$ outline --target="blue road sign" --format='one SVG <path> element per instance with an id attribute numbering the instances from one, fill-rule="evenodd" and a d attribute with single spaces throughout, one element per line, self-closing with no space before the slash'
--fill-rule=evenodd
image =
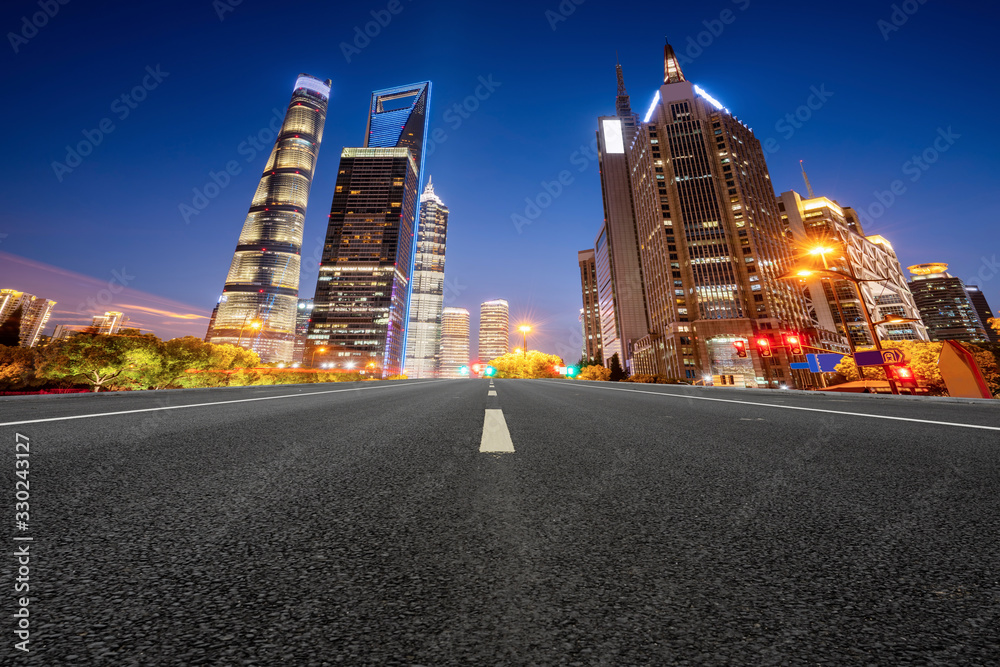
<path id="1" fill-rule="evenodd" d="M 896 365 L 905 363 L 906 358 L 904 351 L 897 349 L 884 349 L 882 350 L 874 350 L 859 352 L 855 352 L 854 357 L 855 363 L 859 366 L 873 366 Z"/>
<path id="2" fill-rule="evenodd" d="M 841 362 L 845 355 L 833 353 L 826 353 L 822 354 L 807 354 L 808 369 L 815 373 L 826 372 L 835 372 L 837 365 Z"/>
<path id="3" fill-rule="evenodd" d="M 810 364 L 803 362 L 797 362 L 789 364 L 792 370 L 810 370 Z"/>

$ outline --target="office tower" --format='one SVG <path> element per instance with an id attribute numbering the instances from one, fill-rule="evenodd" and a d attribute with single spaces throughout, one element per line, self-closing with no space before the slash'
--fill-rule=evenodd
<path id="1" fill-rule="evenodd" d="M 313 357 L 311 350 L 324 346 L 327 360 L 363 367 L 374 367 L 381 378 L 401 374 L 404 363 L 415 240 L 414 227 L 431 83 L 423 83 L 375 91 L 372 95 L 364 148 L 343 148 L 333 199 L 305 353 L 307 359 Z"/>
<path id="2" fill-rule="evenodd" d="M 873 322 L 881 322 L 894 318 L 913 320 L 876 326 L 880 341 L 912 340 L 928 340 L 928 336 L 892 245 L 884 237 L 877 235 L 865 236 L 856 212 L 825 197 L 804 198 L 796 191 L 781 193 L 777 203 L 783 226 L 791 236 L 794 252 L 800 267 L 819 269 L 829 268 L 848 276 L 853 275 L 864 282 L 859 283 L 864 305 L 858 299 L 857 291 L 852 281 L 823 279 L 818 275 L 804 281 L 807 304 L 816 326 L 816 346 L 846 352 L 851 351 L 846 337 L 849 333 L 854 346 L 868 346 L 873 344 L 862 307 L 867 308 Z M 827 248 L 831 251 L 823 256 L 809 254 L 815 248 Z"/>
<path id="3" fill-rule="evenodd" d="M 245 221 L 218 306 L 206 338 L 207 342 L 219 344 L 238 344 L 256 351 L 264 362 L 290 361 L 294 353 L 295 325 L 300 269 L 300 256 L 308 198 L 324 127 L 331 82 L 301 74 L 297 79 L 283 123 L 265 167 Z"/>
<path id="4" fill-rule="evenodd" d="M 0 325 L 19 312 L 21 320 L 20 329 L 20 347 L 33 347 L 38 343 L 40 335 L 47 323 L 53 309 L 57 302 L 41 298 L 12 289 L 0 289 Z"/>
<path id="5" fill-rule="evenodd" d="M 596 253 L 593 249 L 578 251 L 578 261 L 580 270 L 583 307 L 581 311 L 582 329 L 584 344 L 583 354 L 589 362 L 603 359 L 601 328 L 597 282 Z"/>
<path id="6" fill-rule="evenodd" d="M 478 349 L 479 362 L 486 363 L 510 352 L 509 336 L 509 306 L 507 300 L 497 299 L 481 303 Z"/>
<path id="7" fill-rule="evenodd" d="M 595 244 L 600 256 L 602 280 L 598 282 L 602 344 L 607 348 L 605 364 L 616 352 L 625 368 L 632 369 L 632 345 L 649 334 L 645 299 L 629 164 L 624 147 L 633 141 L 639 124 L 638 116 L 632 112 L 620 65 L 616 65 L 618 92 L 616 100 L 616 116 L 599 116 L 597 133 L 600 175 L 604 209 L 604 224 Z"/>
<path id="8" fill-rule="evenodd" d="M 417 236 L 417 250 L 414 266 L 406 360 L 404 371 L 409 378 L 431 378 L 437 375 L 440 355 L 446 242 L 449 210 L 435 192 L 430 178 L 420 199 L 419 220 Z"/>
<path id="9" fill-rule="evenodd" d="M 750 129 L 701 88 L 687 80 L 669 43 L 664 49 L 664 80 L 632 142 L 627 145 L 650 333 L 634 345 L 635 372 L 662 374 L 689 379 L 732 374 L 737 386 L 779 386 L 783 383 L 803 385 L 810 381 L 799 370 L 795 376 L 789 365 L 796 361 L 779 348 L 782 332 L 800 333 L 812 326 L 800 285 L 779 278 L 793 265 L 790 247 L 785 238 L 761 144 Z M 774 358 L 762 359 L 748 342 L 766 336 L 775 348 Z M 752 352 L 747 358 L 738 357 L 734 341 L 745 340 Z"/>
<path id="10" fill-rule="evenodd" d="M 469 311 L 463 308 L 443 307 L 439 373 L 440 378 L 456 378 L 463 377 L 458 370 L 463 366 L 468 366 L 470 359 L 470 316 Z"/>
<path id="11" fill-rule="evenodd" d="M 966 285 L 965 288 L 968 295 L 969 299 L 978 315 L 990 342 L 995 343 L 1000 343 L 1000 334 L 993 328 L 989 325 L 989 319 L 997 317 L 992 311 L 984 293 L 975 285 Z"/>
<path id="12" fill-rule="evenodd" d="M 114 311 L 109 311 L 101 315 L 97 315 L 93 316 L 91 328 L 94 333 L 105 335 L 113 335 L 118 333 L 121 328 L 129 319 L 122 313 Z"/>
<path id="13" fill-rule="evenodd" d="M 929 263 L 907 267 L 912 276 L 909 286 L 931 341 L 953 340 L 967 342 L 985 342 L 989 340 L 986 331 L 962 281 L 950 275 L 947 271 L 948 265 L 944 263 Z"/>
<path id="14" fill-rule="evenodd" d="M 292 362 L 297 363 L 302 363 L 304 357 L 305 343 L 310 320 L 314 306 L 314 299 L 298 299 L 295 322 L 295 344 Z"/>
<path id="15" fill-rule="evenodd" d="M 53 333 L 51 337 L 50 341 L 66 340 L 81 332 L 80 328 L 73 328 L 73 325 L 60 324 L 55 326 Z"/>

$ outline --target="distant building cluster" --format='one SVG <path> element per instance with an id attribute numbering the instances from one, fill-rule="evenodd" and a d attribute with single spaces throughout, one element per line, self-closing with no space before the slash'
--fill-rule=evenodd
<path id="1" fill-rule="evenodd" d="M 775 195 L 760 140 L 729 110 L 686 77 L 670 44 L 664 48 L 664 79 L 644 118 L 633 112 L 619 64 L 616 114 L 596 119 L 604 216 L 591 248 L 578 252 L 582 297 L 583 356 L 609 364 L 615 354 L 631 373 L 660 374 L 693 381 L 724 377 L 737 386 L 815 386 L 814 374 L 802 369 L 806 352 L 853 352 L 884 341 L 953 339 L 973 342 L 997 339 L 985 322 L 991 311 L 981 291 L 946 274 L 946 265 L 911 267 L 914 276 L 908 283 L 891 243 L 880 235 L 865 235 L 855 210 L 813 193 L 803 168 L 808 197 L 793 191 Z M 801 351 L 787 340 L 804 342 Z M 753 353 L 759 345 L 769 354 Z"/>
<path id="2" fill-rule="evenodd" d="M 123 312 L 109 311 L 101 315 L 94 315 L 90 326 L 73 325 L 61 323 L 56 325 L 51 336 L 44 336 L 43 332 L 57 302 L 13 289 L 0 289 L 0 327 L 7 323 L 12 318 L 18 318 L 20 332 L 19 343 L 20 347 L 33 347 L 52 341 L 64 340 L 82 332 L 109 335 L 117 334 L 130 320 Z"/>

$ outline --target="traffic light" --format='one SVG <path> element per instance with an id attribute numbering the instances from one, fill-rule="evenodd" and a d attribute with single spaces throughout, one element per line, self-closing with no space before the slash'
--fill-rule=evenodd
<path id="1" fill-rule="evenodd" d="M 467 365 L 463 365 L 459 367 L 458 371 L 460 375 L 469 375 L 469 368 Z"/>
<path id="2" fill-rule="evenodd" d="M 487 365 L 484 371 L 484 376 L 488 377 L 492 377 L 496 375 L 496 368 L 490 365 Z"/>
<path id="3" fill-rule="evenodd" d="M 740 358 L 747 358 L 748 356 L 746 341 L 740 339 L 733 342 L 737 355 Z"/>
<path id="4" fill-rule="evenodd" d="M 917 379 L 911 368 L 906 366 L 897 366 L 895 367 L 891 367 L 894 378 L 903 388 L 914 389 L 918 387 Z"/>
<path id="5" fill-rule="evenodd" d="M 473 372 L 477 374 L 480 372 L 480 364 L 474 364 L 472 368 Z"/>
<path id="6" fill-rule="evenodd" d="M 578 372 L 578 368 L 573 366 L 570 366 L 566 368 L 566 373 L 567 377 L 574 377 Z"/>
<path id="7" fill-rule="evenodd" d="M 788 349 L 788 353 L 792 355 L 799 355 L 803 354 L 801 338 L 798 334 L 785 334 L 785 343 Z"/>
<path id="8" fill-rule="evenodd" d="M 756 339 L 755 344 L 759 355 L 763 358 L 769 358 L 773 357 L 773 352 L 771 348 L 771 344 L 769 339 L 765 337 L 760 337 Z"/>

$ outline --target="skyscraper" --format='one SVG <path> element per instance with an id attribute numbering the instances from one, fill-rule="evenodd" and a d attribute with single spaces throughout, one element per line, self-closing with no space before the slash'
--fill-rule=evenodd
<path id="1" fill-rule="evenodd" d="M 431 378 L 437 375 L 440 355 L 446 242 L 449 210 L 436 195 L 430 177 L 421 198 L 411 301 L 405 372 L 410 378 Z"/>
<path id="2" fill-rule="evenodd" d="M 102 316 L 94 315 L 91 327 L 95 333 L 105 335 L 112 335 L 117 334 L 123 325 L 129 320 L 123 313 L 114 311 L 107 311 Z"/>
<path id="3" fill-rule="evenodd" d="M 33 347 L 38 341 L 40 335 L 45 327 L 53 309 L 57 302 L 41 298 L 12 289 L 0 289 L 0 325 L 16 313 L 20 312 L 21 321 L 20 328 L 20 347 Z"/>
<path id="4" fill-rule="evenodd" d="M 298 76 L 283 123 L 259 183 L 241 233 L 218 307 L 206 337 L 207 342 L 219 344 L 240 344 L 256 351 L 264 362 L 290 361 L 294 353 L 296 312 L 300 270 L 300 257 L 304 222 L 311 183 L 322 138 L 331 83 L 305 74 Z"/>
<path id="5" fill-rule="evenodd" d="M 733 375 L 739 386 L 776 386 L 797 381 L 789 365 L 793 360 L 780 349 L 770 361 L 753 354 L 746 358 L 739 357 L 732 343 L 767 337 L 777 349 L 783 332 L 802 333 L 812 325 L 800 286 L 779 278 L 792 266 L 791 250 L 784 233 L 761 144 L 751 130 L 702 89 L 687 80 L 669 43 L 664 49 L 664 80 L 633 141 L 627 146 L 650 334 L 634 344 L 635 372 L 663 374 L 690 379 L 711 375 Z"/>
<path id="6" fill-rule="evenodd" d="M 989 340 L 986 331 L 961 279 L 951 276 L 947 271 L 948 265 L 943 263 L 928 263 L 907 267 L 912 276 L 909 286 L 931 340 L 935 341 L 952 340 L 967 342 L 985 342 Z"/>
<path id="7" fill-rule="evenodd" d="M 609 349 L 604 361 L 608 363 L 612 354 L 619 353 L 621 363 L 627 368 L 632 369 L 632 345 L 648 334 L 648 329 L 642 271 L 629 165 L 625 147 L 633 141 L 639 122 L 638 116 L 632 112 L 620 65 L 616 65 L 618 89 L 616 101 L 616 115 L 599 117 L 597 134 L 600 176 L 604 208 L 604 224 L 597 241 L 602 264 L 601 271 L 603 278 L 598 284 L 598 296 L 601 314 L 602 343 Z"/>
<path id="8" fill-rule="evenodd" d="M 992 311 L 984 293 L 975 285 L 966 285 L 965 288 L 968 295 L 969 299 L 977 313 L 984 328 L 990 342 L 995 343 L 1000 343 L 1000 334 L 993 328 L 989 325 L 989 320 L 997 317 Z"/>
<path id="9" fill-rule="evenodd" d="M 510 336 L 509 327 L 509 303 L 501 298 L 481 303 L 478 354 L 480 362 L 486 363 L 496 358 L 507 354 L 510 350 L 509 340 Z"/>
<path id="10" fill-rule="evenodd" d="M 304 358 L 314 358 L 311 349 L 326 347 L 325 358 L 331 361 L 374 366 L 383 378 L 403 372 L 415 241 L 414 227 L 431 83 L 423 83 L 375 91 L 372 95 L 364 148 L 346 148 L 342 151 Z"/>
<path id="11" fill-rule="evenodd" d="M 456 378 L 463 377 L 459 372 L 460 367 L 468 365 L 470 360 L 470 316 L 469 311 L 463 308 L 443 307 L 439 373 L 440 378 Z"/>
<path id="12" fill-rule="evenodd" d="M 584 355 L 588 361 L 594 361 L 599 358 L 603 359 L 600 316 L 597 283 L 596 257 L 593 248 L 578 252 L 578 260 L 580 271 L 583 308 L 581 312 L 582 330 L 584 341 Z"/>
<path id="13" fill-rule="evenodd" d="M 314 299 L 298 299 L 295 323 L 295 331 L 296 337 L 293 357 L 292 361 L 296 363 L 303 363 L 306 337 L 308 332 L 309 324 L 314 306 Z"/>

